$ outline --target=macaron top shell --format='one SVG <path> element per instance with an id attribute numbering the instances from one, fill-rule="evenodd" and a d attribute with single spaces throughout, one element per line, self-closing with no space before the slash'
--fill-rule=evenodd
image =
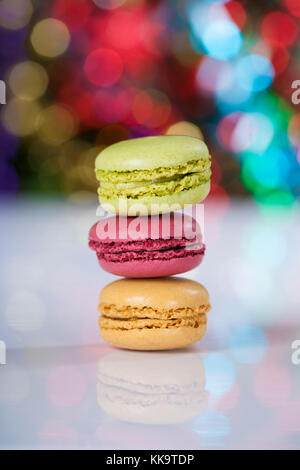
<path id="1" fill-rule="evenodd" d="M 167 167 L 179 165 L 184 165 L 189 162 L 202 159 L 209 160 L 209 152 L 204 142 L 197 138 L 185 136 L 160 136 L 158 137 L 147 137 L 123 141 L 119 142 L 108 147 L 100 153 L 96 159 L 95 166 L 96 170 L 115 171 L 150 170 L 162 167 Z"/>
<path id="2" fill-rule="evenodd" d="M 202 305 L 209 305 L 209 294 L 205 287 L 195 281 L 177 277 L 170 278 L 132 279 L 124 279 L 116 281 L 108 285 L 100 293 L 100 304 L 113 304 L 119 306 L 146 307 L 150 307 L 154 309 L 162 309 L 167 310 L 183 308 L 197 308 Z"/>
<path id="3" fill-rule="evenodd" d="M 179 239 L 184 238 L 188 240 L 197 240 L 198 243 L 202 242 L 202 237 L 201 228 L 196 219 L 186 214 L 177 212 L 172 214 L 157 215 L 149 217 L 109 217 L 101 220 L 92 226 L 89 233 L 89 240 L 95 242 L 100 242 L 105 243 L 139 240 Z"/>

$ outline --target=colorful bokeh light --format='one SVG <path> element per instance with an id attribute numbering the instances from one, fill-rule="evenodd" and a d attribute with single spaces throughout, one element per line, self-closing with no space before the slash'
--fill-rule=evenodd
<path id="1" fill-rule="evenodd" d="M 287 8 L 291 14 L 297 17 L 300 17 L 300 5 L 298 0 L 284 0 L 284 2 Z"/>
<path id="2" fill-rule="evenodd" d="M 37 63 L 32 61 L 26 61 L 19 63 L 13 67 L 10 73 L 8 82 L 11 90 L 18 98 L 25 100 L 35 100 L 40 97 L 44 94 L 47 88 L 48 84 L 48 76 L 46 71 L 44 67 Z"/>
<path id="3" fill-rule="evenodd" d="M 123 63 L 120 55 L 113 50 L 109 49 L 100 48 L 90 53 L 85 62 L 84 69 L 86 75 L 90 82 L 100 86 L 110 86 L 116 83 L 120 78 L 122 74 L 123 68 Z"/>
<path id="4" fill-rule="evenodd" d="M 229 340 L 229 347 L 235 359 L 239 363 L 248 364 L 252 364 L 260 362 L 263 358 L 266 353 L 268 341 L 264 332 L 262 329 L 254 326 L 244 326 L 235 328 L 232 333 Z"/>
<path id="5" fill-rule="evenodd" d="M 127 138 L 151 135 L 177 134 L 192 135 L 207 140 L 218 174 L 217 182 L 213 180 L 211 196 L 227 202 L 223 205 L 230 208 L 230 195 L 253 195 L 258 204 L 293 204 L 300 192 L 300 182 L 298 112 L 291 100 L 292 81 L 297 79 L 297 48 L 299 7 L 296 0 L 282 0 L 278 8 L 265 9 L 258 3 L 250 7 L 240 0 L 221 1 L 149 2 L 142 0 L 54 0 L 48 5 L 28 0 L 1 0 L 0 5 L 0 31 L 7 46 L 2 53 L 2 69 L 7 88 L 7 103 L 1 111 L 1 136 L 7 144 L 3 145 L 2 191 L 15 193 L 18 179 L 11 158 L 16 153 L 16 164 L 24 187 L 36 191 L 36 184 L 43 192 L 45 174 L 53 174 L 53 187 L 71 191 L 70 177 L 60 152 L 53 158 L 54 149 L 73 141 L 85 143 L 88 148 L 98 148 L 98 137 L 105 126 L 113 126 L 112 143 L 120 138 L 117 129 L 122 128 Z M 82 162 L 75 165 L 73 178 L 81 191 L 91 191 L 92 159 L 81 156 Z M 36 149 L 42 146 L 44 158 L 38 159 Z M 80 175 L 88 175 L 86 181 Z"/>
<path id="6" fill-rule="evenodd" d="M 34 27 L 31 34 L 31 42 L 34 49 L 39 55 L 44 56 L 50 58 L 54 58 L 61 55 L 65 52 L 69 45 L 70 40 L 70 36 L 69 31 L 66 25 L 61 21 L 51 18 L 47 18 L 37 23 Z"/>
<path id="7" fill-rule="evenodd" d="M 293 44 L 296 40 L 298 33 L 298 29 L 297 22 L 287 14 L 279 11 L 273 11 L 266 15 L 262 22 L 261 29 L 263 38 L 268 42 L 273 45 L 289 45 Z"/>
<path id="8" fill-rule="evenodd" d="M 272 65 L 269 59 L 260 55 L 256 54 L 251 54 L 246 56 L 245 56 L 238 61 L 236 68 L 236 75 L 241 87 L 247 90 L 256 92 L 264 90 L 270 86 L 273 80 L 274 74 L 274 70 Z"/>
<path id="9" fill-rule="evenodd" d="M 237 26 L 233 22 L 226 20 L 217 20 L 208 24 L 206 28 L 204 28 L 201 38 L 204 50 L 210 56 L 219 60 L 229 60 L 236 56 L 239 52 L 242 46 L 242 36 Z"/>
<path id="10" fill-rule="evenodd" d="M 9 30 L 18 30 L 26 26 L 29 22 L 33 13 L 33 6 L 31 0 L 2 0 L 0 3 L 0 26 L 5 28 Z"/>

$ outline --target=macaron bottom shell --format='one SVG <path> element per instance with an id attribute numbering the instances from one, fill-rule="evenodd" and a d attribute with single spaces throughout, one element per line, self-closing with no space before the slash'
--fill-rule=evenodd
<path id="1" fill-rule="evenodd" d="M 206 322 L 196 328 L 187 326 L 175 328 L 149 328 L 126 330 L 100 328 L 100 335 L 105 341 L 117 347 L 132 350 L 142 350 L 146 351 L 157 350 L 167 350 L 183 348 L 196 342 L 204 336 L 206 331 Z"/>
<path id="2" fill-rule="evenodd" d="M 210 182 L 200 185 L 188 190 L 184 190 L 180 192 L 167 195 L 167 196 L 140 198 L 133 199 L 129 198 L 107 199 L 99 196 L 99 200 L 103 209 L 109 212 L 123 216 L 134 216 L 157 215 L 172 212 L 180 209 L 187 205 L 197 204 L 206 198 L 210 190 Z"/>
<path id="3" fill-rule="evenodd" d="M 99 260 L 99 265 L 106 271 L 117 276 L 132 278 L 152 278 L 170 276 L 187 272 L 197 267 L 202 261 L 205 253 L 179 258 L 160 260 L 138 260 L 127 262 L 111 262 L 101 258 Z"/>

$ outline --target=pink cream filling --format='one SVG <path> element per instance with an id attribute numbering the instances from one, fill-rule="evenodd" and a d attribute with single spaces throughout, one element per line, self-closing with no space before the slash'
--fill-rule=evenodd
<path id="1" fill-rule="evenodd" d="M 167 260 L 199 255 L 204 255 L 205 249 L 205 245 L 201 243 L 196 238 L 193 240 L 183 239 L 155 240 L 149 239 L 141 241 L 119 242 L 102 242 L 90 240 L 89 245 L 91 249 L 95 250 L 98 258 L 109 262 L 117 262 L 121 263 L 136 260 Z"/>

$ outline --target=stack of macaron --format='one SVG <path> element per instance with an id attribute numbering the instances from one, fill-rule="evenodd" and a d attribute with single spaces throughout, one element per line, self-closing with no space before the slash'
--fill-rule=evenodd
<path id="1" fill-rule="evenodd" d="M 92 227 L 89 234 L 89 245 L 96 253 L 100 266 L 109 273 L 127 278 L 116 281 L 105 287 L 101 292 L 99 310 L 101 314 L 99 322 L 101 337 L 110 343 L 121 348 L 141 350 L 160 350 L 184 347 L 200 339 L 206 331 L 206 314 L 210 307 L 208 291 L 200 284 L 187 279 L 165 276 L 171 276 L 189 271 L 201 263 L 205 252 L 200 226 L 197 220 L 184 212 L 185 207 L 201 202 L 208 194 L 210 187 L 210 158 L 206 145 L 200 139 L 184 136 L 165 136 L 140 138 L 120 142 L 103 150 L 96 159 L 96 176 L 99 181 L 98 197 L 103 208 L 115 215 L 103 218 Z"/>

